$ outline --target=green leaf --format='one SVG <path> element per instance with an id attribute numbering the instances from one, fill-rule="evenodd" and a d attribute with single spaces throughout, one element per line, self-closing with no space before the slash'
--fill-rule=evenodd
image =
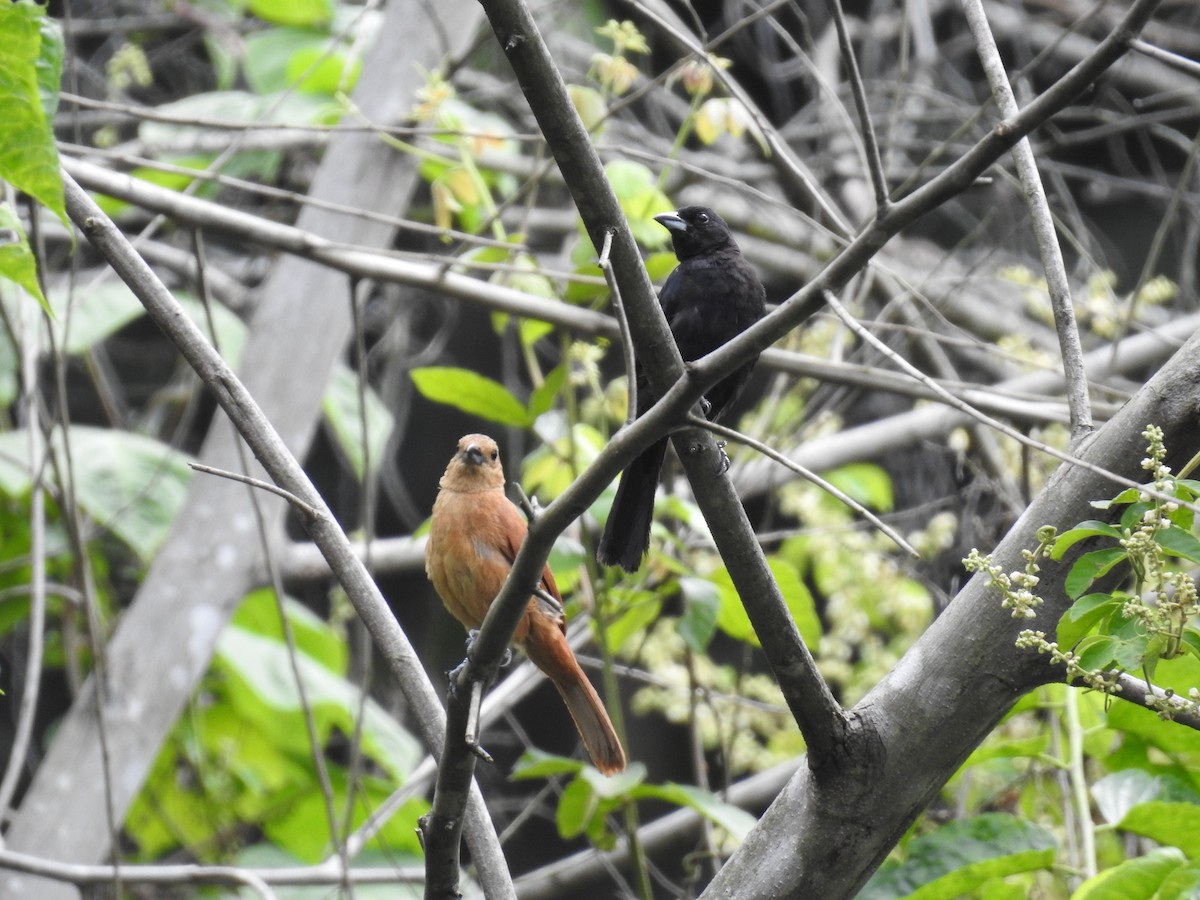
<path id="1" fill-rule="evenodd" d="M 816 653 L 819 649 L 821 626 L 811 594 L 800 578 L 797 569 L 789 562 L 777 556 L 770 556 L 768 563 L 786 603 L 806 644 Z M 731 637 L 760 647 L 760 642 L 754 631 L 741 599 L 733 585 L 729 572 L 724 566 L 710 575 L 710 581 L 720 590 L 720 604 L 717 623 L 719 628 Z"/>
<path id="2" fill-rule="evenodd" d="M 1059 535 L 1056 539 L 1050 554 L 1053 559 L 1060 560 L 1068 549 L 1085 538 L 1102 536 L 1118 540 L 1122 539 L 1123 535 L 1119 529 L 1107 523 L 1095 520 L 1087 520 Z"/>
<path id="3" fill-rule="evenodd" d="M 1163 845 L 1177 847 L 1191 859 L 1200 855 L 1200 805 L 1188 803 L 1153 800 L 1136 805 L 1128 811 L 1118 824 L 1119 828 L 1151 839 Z"/>
<path id="4" fill-rule="evenodd" d="M 580 760 L 554 755 L 531 747 L 520 758 L 514 766 L 510 776 L 514 780 L 544 779 L 561 775 L 576 775 L 587 765 Z"/>
<path id="5" fill-rule="evenodd" d="M 68 227 L 57 150 L 51 124 L 60 77 L 63 46 L 55 25 L 48 20 L 44 8 L 32 2 L 0 3 L 0 122 L 0 177 L 46 206 Z"/>
<path id="6" fill-rule="evenodd" d="M 149 561 L 166 536 L 183 502 L 191 475 L 187 456 L 154 439 L 130 432 L 75 425 L 70 428 L 71 455 L 74 472 L 76 498 L 81 506 L 97 523 L 121 539 L 145 561 Z M 0 434 L 0 490 L 15 496 L 29 492 L 31 485 L 27 440 L 24 429 Z M 61 460 L 65 451 L 61 430 L 55 430 L 52 441 Z"/>
<path id="7" fill-rule="evenodd" d="M 344 638 L 339 632 L 297 600 L 285 596 L 283 606 L 298 649 L 336 675 L 344 677 L 348 669 L 348 649 Z M 247 631 L 282 643 L 284 639 L 278 604 L 273 589 L 261 588 L 245 595 L 230 623 Z"/>
<path id="8" fill-rule="evenodd" d="M 894 503 L 891 478 L 883 468 L 871 463 L 854 463 L 823 473 L 826 480 L 863 505 L 884 512 L 892 511 Z"/>
<path id="9" fill-rule="evenodd" d="M 1073 565 L 1065 580 L 1064 585 L 1068 595 L 1073 598 L 1077 597 L 1093 583 L 1095 579 L 1105 574 L 1128 556 L 1123 548 L 1117 547 L 1093 551 L 1082 555 Z"/>
<path id="10" fill-rule="evenodd" d="M 527 409 L 507 388 L 493 380 L 470 370 L 453 367 L 425 367 L 412 370 L 411 375 L 418 391 L 429 400 L 454 407 L 466 413 L 495 423 L 526 428 L 534 423 Z"/>
<path id="11" fill-rule="evenodd" d="M 1154 539 L 1168 554 L 1186 559 L 1192 562 L 1200 563 L 1200 539 L 1188 531 L 1178 527 L 1171 527 L 1155 531 Z"/>
<path id="12" fill-rule="evenodd" d="M 372 473 L 376 472 L 383 460 L 395 423 L 391 413 L 373 388 L 365 385 L 361 403 L 357 375 L 342 363 L 336 367 L 322 399 L 322 409 L 336 439 L 337 445 L 348 461 L 355 475 L 360 481 L 368 477 L 366 470 L 368 459 Z M 365 424 L 363 411 L 365 401 Z"/>
<path id="13" fill-rule="evenodd" d="M 992 813 L 950 823 L 930 833 L 917 837 L 909 844 L 906 861 L 899 864 L 884 864 L 858 896 L 858 900 L 953 900 L 968 894 L 989 880 L 1048 868 L 1054 863 L 1056 844 L 1054 836 L 1044 828 L 1008 814 Z"/>
<path id="14" fill-rule="evenodd" d="M 661 593 L 642 591 L 635 594 L 630 601 L 618 603 L 615 607 L 621 611 L 605 628 L 605 636 L 610 649 L 614 652 L 622 651 L 633 639 L 644 639 L 647 630 L 657 619 L 661 612 L 663 600 Z"/>
<path id="15" fill-rule="evenodd" d="M 230 693 L 235 705 L 251 718 L 273 728 L 272 736 L 281 746 L 292 747 L 298 752 L 308 753 L 308 741 L 302 718 L 303 709 L 286 646 L 277 640 L 231 625 L 222 632 L 217 651 L 221 669 L 240 684 L 243 690 Z M 418 763 L 422 752 L 420 743 L 369 697 L 363 704 L 359 688 L 333 672 L 298 648 L 296 661 L 314 717 L 319 735 L 326 736 L 335 725 L 346 735 L 355 733 L 355 719 L 361 705 L 363 716 L 361 733 L 364 753 L 382 767 L 394 781 L 401 782 Z"/>
<path id="16" fill-rule="evenodd" d="M 685 603 L 683 615 L 679 619 L 676 625 L 676 630 L 687 645 L 693 652 L 702 653 L 706 650 L 716 630 L 718 617 L 722 600 L 720 590 L 708 580 L 692 577 L 685 577 L 678 580 Z"/>
<path id="17" fill-rule="evenodd" d="M 1087 637 L 1080 641 L 1076 649 L 1079 656 L 1079 665 L 1088 670 L 1106 669 L 1112 666 L 1120 641 L 1110 635 L 1101 634 Z"/>
<path id="18" fill-rule="evenodd" d="M 711 792 L 689 785 L 669 783 L 661 786 L 644 785 L 633 791 L 636 797 L 661 799 L 679 806 L 691 808 L 725 830 L 740 843 L 758 821 L 755 816 L 721 799 Z"/>
<path id="19" fill-rule="evenodd" d="M 332 0 L 247 0 L 247 7 L 252 14 L 265 21 L 284 26 L 316 26 L 326 24 L 332 20 L 335 8 Z"/>
<path id="20" fill-rule="evenodd" d="M 311 47 L 297 51 L 288 60 L 285 70 L 285 77 L 290 85 L 300 92 L 331 97 L 340 91 L 349 92 L 357 82 L 362 68 L 360 57 L 349 60 L 343 54 L 324 48 Z"/>
<path id="21" fill-rule="evenodd" d="M 560 796 L 556 812 L 556 823 L 559 835 L 565 839 L 577 837 L 584 832 L 599 807 L 599 799 L 587 781 L 579 777 L 570 781 Z"/>
<path id="22" fill-rule="evenodd" d="M 570 84 L 566 87 L 572 103 L 584 126 L 588 131 L 592 131 L 603 121 L 608 109 L 601 94 L 593 88 L 574 84 Z"/>
<path id="23" fill-rule="evenodd" d="M 1061 647 L 1072 647 L 1101 622 L 1121 606 L 1123 602 L 1120 597 L 1102 593 L 1091 593 L 1079 598 L 1060 618 L 1057 629 L 1057 641 Z"/>
<path id="24" fill-rule="evenodd" d="M 566 381 L 567 373 L 567 363 L 562 363 L 549 372 L 544 378 L 542 384 L 532 392 L 528 407 L 528 413 L 531 419 L 535 419 L 552 408 L 557 397 Z"/>
<path id="25" fill-rule="evenodd" d="M 0 275 L 12 281 L 37 300 L 44 310 L 50 313 L 51 309 L 41 290 L 37 274 L 37 264 L 21 221 L 9 204 L 0 202 Z"/>
<path id="26" fill-rule="evenodd" d="M 1160 778 L 1139 769 L 1128 769 L 1107 775 L 1090 787 L 1098 809 L 1108 823 L 1117 823 L 1134 807 L 1141 803 L 1156 799 L 1162 791 L 1163 783 Z"/>
<path id="27" fill-rule="evenodd" d="M 1193 900 L 1200 895 L 1200 860 L 1193 860 L 1171 871 L 1162 883 L 1157 896 L 1157 900 Z"/>
<path id="28" fill-rule="evenodd" d="M 1169 876 L 1187 862 L 1180 850 L 1172 848 L 1157 848 L 1142 856 L 1126 860 L 1097 874 L 1083 883 L 1071 896 L 1071 900 L 1149 900 L 1157 897 L 1159 888 Z"/>
<path id="29" fill-rule="evenodd" d="M 247 82 L 254 93 L 263 97 L 292 88 L 295 77 L 300 74 L 292 70 L 292 60 L 299 55 L 327 52 L 333 45 L 329 35 L 323 32 L 302 28 L 283 27 L 264 30 L 244 37 L 246 51 L 243 61 L 243 70 Z"/>
<path id="30" fill-rule="evenodd" d="M 626 160 L 614 160 L 605 166 L 605 171 L 622 208 L 626 215 L 631 232 L 639 243 L 651 249 L 662 247 L 670 239 L 667 230 L 654 220 L 653 216 L 674 209 L 668 197 L 658 188 L 656 175 L 643 164 Z"/>

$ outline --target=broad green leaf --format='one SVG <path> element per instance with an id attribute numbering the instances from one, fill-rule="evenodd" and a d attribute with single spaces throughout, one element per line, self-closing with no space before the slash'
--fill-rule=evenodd
<path id="1" fill-rule="evenodd" d="M 1057 641 L 1061 647 L 1071 648 L 1098 625 L 1104 619 L 1110 616 L 1121 606 L 1123 601 L 1118 597 L 1101 593 L 1092 593 L 1079 598 L 1060 618 L 1057 629 Z"/>
<path id="2" fill-rule="evenodd" d="M 381 464 L 394 427 L 394 418 L 375 390 L 368 385 L 364 388 L 361 402 L 357 375 L 344 364 L 336 367 L 323 396 L 322 409 L 336 439 L 337 445 L 347 459 L 354 474 L 360 481 L 367 477 L 367 464 L 369 459 L 371 473 L 376 472 Z M 365 423 L 363 412 L 365 400 Z"/>
<path id="3" fill-rule="evenodd" d="M 1061 559 L 1068 549 L 1085 538 L 1101 536 L 1119 540 L 1123 537 L 1122 532 L 1111 524 L 1095 520 L 1087 520 L 1059 535 L 1056 539 L 1050 555 L 1054 559 Z"/>
<path id="4" fill-rule="evenodd" d="M 1168 554 L 1186 559 L 1192 562 L 1200 562 L 1200 539 L 1188 531 L 1178 527 L 1157 530 L 1153 538 Z"/>
<path id="5" fill-rule="evenodd" d="M 669 239 L 669 232 L 654 220 L 653 216 L 673 209 L 671 202 L 657 186 L 657 179 L 653 172 L 643 164 L 626 160 L 615 160 L 605 166 L 605 171 L 621 206 L 626 215 L 630 229 L 638 243 L 652 249 L 661 248 Z"/>
<path id="6" fill-rule="evenodd" d="M 1156 897 L 1159 888 L 1170 875 L 1186 863 L 1184 855 L 1177 849 L 1167 847 L 1154 849 L 1142 856 L 1126 860 L 1097 874 L 1083 883 L 1071 896 L 1071 900 L 1149 900 Z"/>
<path id="7" fill-rule="evenodd" d="M 551 370 L 544 378 L 542 384 L 533 391 L 530 398 L 528 409 L 530 417 L 535 419 L 551 409 L 561 390 L 566 381 L 568 367 L 565 362 Z"/>
<path id="8" fill-rule="evenodd" d="M 1177 847 L 1191 859 L 1200 855 L 1200 805 L 1188 803 L 1153 800 L 1136 805 L 1130 809 L 1118 823 L 1119 828 L 1151 839 L 1163 845 Z"/>
<path id="9" fill-rule="evenodd" d="M 574 84 L 569 84 L 567 90 L 573 105 L 584 126 L 588 131 L 592 131 L 603 121 L 608 109 L 601 94 L 593 88 Z"/>
<path id="10" fill-rule="evenodd" d="M 1127 558 L 1126 552 L 1123 548 L 1117 547 L 1093 551 L 1082 555 L 1073 565 L 1065 580 L 1064 585 L 1068 595 L 1073 598 L 1077 597 L 1093 583 L 1095 579 L 1105 574 L 1115 566 Z"/>
<path id="11" fill-rule="evenodd" d="M 514 766 L 510 776 L 514 780 L 542 779 L 562 775 L 577 775 L 586 764 L 580 760 L 549 754 L 535 748 L 529 748 L 520 758 Z"/>
<path id="12" fill-rule="evenodd" d="M 526 408 L 504 385 L 470 370 L 453 367 L 426 367 L 412 370 L 411 375 L 419 392 L 429 400 L 454 407 L 466 413 L 495 423 L 526 428 L 533 423 Z"/>
<path id="13" fill-rule="evenodd" d="M 333 0 L 247 0 L 247 6 L 250 12 L 259 18 L 276 25 L 291 26 L 319 26 L 329 23 L 333 18 L 335 9 Z"/>
<path id="14" fill-rule="evenodd" d="M 1200 895 L 1200 860 L 1193 860 L 1171 871 L 1162 883 L 1157 896 L 1157 900 L 1193 900 Z"/>
<path id="15" fill-rule="evenodd" d="M 187 464 L 187 456 L 151 438 L 125 431 L 74 425 L 69 429 L 76 499 L 83 510 L 102 527 L 110 531 L 135 551 L 143 561 L 149 561 L 166 536 L 184 499 L 191 472 Z M 26 432 L 19 430 L 0 434 L 0 490 L 12 496 L 25 495 L 31 488 L 30 468 Z M 61 460 L 66 458 L 61 431 L 54 431 L 53 445 Z"/>
<path id="16" fill-rule="evenodd" d="M 952 900 L 967 895 L 991 879 L 1048 868 L 1055 862 L 1056 842 L 1052 833 L 1037 825 L 1008 814 L 992 813 L 952 822 L 932 832 L 913 839 L 907 849 L 907 857 L 903 863 L 884 864 L 858 896 L 858 900 Z"/>
<path id="17" fill-rule="evenodd" d="M 158 106 L 156 111 L 184 122 L 190 119 L 201 120 L 201 124 L 195 125 L 178 122 L 146 121 L 139 126 L 138 133 L 140 139 L 160 152 L 179 152 L 186 147 L 192 147 L 212 136 L 211 126 L 203 123 L 207 120 L 232 123 L 251 123 L 304 125 L 318 121 L 322 111 L 328 109 L 328 102 L 308 96 L 292 94 L 257 94 L 241 90 L 223 90 L 196 94 Z M 236 164 L 232 160 L 252 155 L 240 153 L 222 163 L 221 171 L 227 174 L 239 174 L 249 177 L 265 169 L 261 163 L 255 168 L 248 167 L 246 163 Z M 200 155 L 191 158 L 196 160 L 194 168 L 207 168 L 211 158 Z M 186 159 L 174 161 L 176 165 L 186 164 Z M 256 36 L 247 37 L 248 42 Z"/>
<path id="18" fill-rule="evenodd" d="M 657 619 L 661 612 L 663 600 L 662 594 L 643 591 L 633 595 L 629 602 L 621 602 L 615 606 L 620 611 L 614 619 L 606 625 L 605 634 L 610 650 L 618 652 L 630 645 L 632 641 L 644 639 L 647 630 Z"/>
<path id="19" fill-rule="evenodd" d="M 1121 642 L 1110 635 L 1092 635 L 1081 640 L 1076 648 L 1079 658 L 1078 662 L 1081 667 L 1091 670 L 1104 669 L 1111 667 Z"/>
<path id="20" fill-rule="evenodd" d="M 280 642 L 232 625 L 224 630 L 218 643 L 218 658 L 224 671 L 237 679 L 245 690 L 230 693 L 236 704 L 244 707 L 249 717 L 269 721 L 275 726 L 274 738 L 283 744 L 301 749 L 307 747 L 307 739 L 302 722 L 302 706 L 287 648 Z M 360 689 L 299 650 L 296 661 L 317 726 L 318 735 L 326 736 L 334 725 L 345 734 L 354 734 L 354 719 L 361 705 L 363 713 L 362 737 L 364 752 L 387 771 L 393 780 L 402 781 L 417 763 L 421 753 L 420 744 L 371 698 L 362 705 Z"/>
<path id="21" fill-rule="evenodd" d="M 300 92 L 331 97 L 338 93 L 352 91 L 361 73 L 361 58 L 349 59 L 339 52 L 315 48 L 308 48 L 297 52 L 289 59 L 285 73 L 287 80 Z"/>
<path id="22" fill-rule="evenodd" d="M 793 565 L 779 557 L 773 556 L 768 558 L 768 563 L 786 603 L 806 644 L 815 652 L 819 649 L 821 626 L 812 597 Z M 718 614 L 718 627 L 731 637 L 759 646 L 759 641 L 727 569 L 722 566 L 709 577 L 720 592 L 720 606 Z"/>
<path id="23" fill-rule="evenodd" d="M 263 833 L 272 843 L 301 860 L 310 864 L 318 863 L 332 852 L 333 846 L 330 840 L 328 810 L 319 786 L 314 783 L 311 788 L 279 798 L 281 808 L 272 812 L 262 823 Z M 393 816 L 369 845 L 378 848 L 396 849 L 402 853 L 418 853 L 420 849 L 415 830 L 417 818 L 429 809 L 424 799 L 414 798 Z M 354 803 L 349 827 L 356 828 L 364 822 L 370 813 L 386 801 L 395 786 L 380 778 L 359 775 L 354 788 Z M 329 765 L 328 770 L 334 808 L 340 817 L 347 808 L 349 780 L 345 769 L 339 765 Z M 360 895 L 356 886 L 355 896 Z"/>
<path id="24" fill-rule="evenodd" d="M 1127 769 L 1106 776 L 1090 787 L 1098 809 L 1108 823 L 1117 823 L 1134 807 L 1141 803 L 1156 799 L 1162 790 L 1162 779 L 1138 769 Z"/>
<path id="25" fill-rule="evenodd" d="M 718 617 L 722 601 L 720 589 L 708 580 L 694 577 L 680 578 L 679 583 L 685 603 L 683 615 L 679 619 L 676 625 L 676 630 L 691 650 L 697 653 L 703 653 L 707 648 L 716 630 Z"/>
<path id="26" fill-rule="evenodd" d="M 33 197 L 52 211 L 68 226 L 56 145 L 51 125 L 61 68 L 63 45 L 56 28 L 47 18 L 45 8 L 31 2 L 0 3 L 0 122 L 0 178 Z"/>
<path id="27" fill-rule="evenodd" d="M 577 777 L 567 784 L 560 797 L 556 811 L 556 823 L 559 835 L 565 839 L 574 838 L 583 833 L 599 808 L 599 799 L 586 780 Z"/>
<path id="28" fill-rule="evenodd" d="M 757 822 L 755 816 L 721 799 L 711 792 L 689 785 L 670 783 L 661 786 L 651 785 L 641 785 L 634 793 L 637 797 L 662 799 L 679 806 L 691 808 L 725 830 L 739 842 L 744 839 Z"/>
<path id="29" fill-rule="evenodd" d="M 882 512 L 892 511 L 894 503 L 891 478 L 883 468 L 871 463 L 854 463 L 823 473 L 826 480 L 861 504 Z"/>
<path id="30" fill-rule="evenodd" d="M 344 636 L 301 603 L 290 597 L 284 597 L 283 606 L 298 649 L 336 675 L 344 677 L 348 669 L 348 651 Z M 231 620 L 232 624 L 258 635 L 282 642 L 283 632 L 279 614 L 279 607 L 272 589 L 261 588 L 246 595 Z"/>
<path id="31" fill-rule="evenodd" d="M 37 300 L 44 310 L 50 313 L 51 309 L 43 294 L 38 280 L 36 259 L 29 244 L 28 239 L 20 219 L 9 204 L 0 201 L 0 276 L 12 281 Z"/>
<path id="32" fill-rule="evenodd" d="M 601 801 L 609 801 L 625 797 L 645 782 L 647 771 L 643 763 L 634 761 L 622 772 L 612 776 L 605 776 L 588 764 L 580 770 L 579 778 L 586 780 L 594 793 Z"/>

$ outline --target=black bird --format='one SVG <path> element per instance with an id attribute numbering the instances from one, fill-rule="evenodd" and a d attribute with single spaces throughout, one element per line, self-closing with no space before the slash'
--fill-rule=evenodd
<path id="1" fill-rule="evenodd" d="M 687 363 L 715 351 L 765 315 L 765 291 L 755 271 L 745 260 L 726 223 L 710 208 L 690 206 L 654 218 L 669 230 L 679 265 L 669 276 L 660 293 L 659 301 L 683 360 Z M 634 460 L 624 471 L 596 555 L 601 564 L 636 572 L 648 547 L 655 495 L 669 439 L 663 438 Z M 708 418 L 714 421 L 724 412 L 747 382 L 757 360 L 752 360 L 712 387 L 705 396 Z M 648 410 L 656 400 L 639 363 L 636 374 L 638 416 Z"/>

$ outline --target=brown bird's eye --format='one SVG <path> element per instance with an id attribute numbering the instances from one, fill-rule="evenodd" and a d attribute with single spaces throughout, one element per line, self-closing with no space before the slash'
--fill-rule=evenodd
<path id="1" fill-rule="evenodd" d="M 494 462 L 495 461 L 497 460 L 499 455 L 498 450 L 494 449 L 491 453 L 491 458 Z"/>

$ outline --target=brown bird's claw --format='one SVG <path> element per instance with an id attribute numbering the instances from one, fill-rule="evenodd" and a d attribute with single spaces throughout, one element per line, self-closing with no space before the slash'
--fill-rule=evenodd
<path id="1" fill-rule="evenodd" d="M 468 660 L 464 658 L 457 666 L 447 671 L 448 687 L 449 695 L 454 696 L 458 695 L 457 681 L 459 676 L 465 668 Z"/>

